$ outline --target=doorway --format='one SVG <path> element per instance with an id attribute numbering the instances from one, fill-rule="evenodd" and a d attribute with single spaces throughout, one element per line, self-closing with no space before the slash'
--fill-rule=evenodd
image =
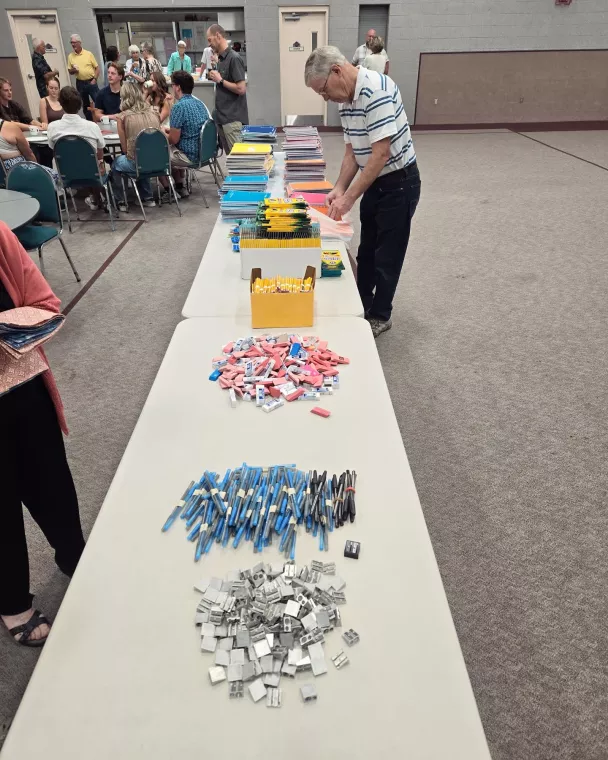
<path id="1" fill-rule="evenodd" d="M 281 116 L 283 125 L 304 125 L 321 126 L 326 124 L 326 102 L 304 83 L 304 65 L 311 52 L 318 47 L 327 45 L 328 31 L 328 8 L 316 7 L 296 7 L 280 8 L 280 62 L 281 84 Z"/>
<path id="2" fill-rule="evenodd" d="M 61 87 L 71 84 L 67 68 L 66 55 L 64 50 L 56 10 L 30 11 L 8 11 L 10 25 L 22 75 L 30 113 L 36 119 L 38 115 L 40 98 L 32 68 L 33 38 L 39 38 L 46 43 L 45 57 L 51 68 L 58 70 Z"/>

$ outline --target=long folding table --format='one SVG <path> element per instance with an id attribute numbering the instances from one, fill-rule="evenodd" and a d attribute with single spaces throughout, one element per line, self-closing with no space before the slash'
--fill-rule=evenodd
<path id="1" fill-rule="evenodd" d="M 1 760 L 160 760 L 201 755 L 219 760 L 280 760 L 402 758 L 421 760 L 488 760 L 488 748 L 370 328 L 362 318 L 319 318 L 313 331 L 352 363 L 341 367 L 340 389 L 323 403 L 332 413 L 327 420 L 310 414 L 311 402 L 297 401 L 269 414 L 244 401 L 231 409 L 227 392 L 208 379 L 211 359 L 226 342 L 252 333 L 248 319 L 209 318 L 183 321 L 176 330 L 4 746 Z M 203 577 L 226 575 L 232 569 L 252 567 L 257 561 L 281 561 L 276 545 L 255 556 L 249 543 L 235 549 L 216 546 L 197 564 L 181 523 L 163 534 L 160 527 L 189 482 L 207 469 L 220 472 L 243 463 L 266 466 L 287 461 L 303 469 L 357 470 L 357 521 L 330 534 L 328 552 L 320 552 L 316 540 L 305 534 L 298 539 L 296 560 L 300 565 L 315 559 L 334 561 L 346 584 L 347 603 L 341 608 L 344 626 L 358 631 L 361 641 L 349 650 L 350 664 L 338 672 L 328 658 L 344 645 L 337 630 L 327 640 L 328 673 L 313 680 L 319 695 L 315 704 L 303 704 L 298 687 L 310 678 L 282 679 L 283 707 L 275 710 L 249 700 L 229 700 L 226 684 L 213 687 L 206 673 L 214 658 L 200 652 L 200 633 L 193 621 L 199 596 L 192 586 Z M 358 561 L 342 557 L 346 538 L 362 542 Z"/>

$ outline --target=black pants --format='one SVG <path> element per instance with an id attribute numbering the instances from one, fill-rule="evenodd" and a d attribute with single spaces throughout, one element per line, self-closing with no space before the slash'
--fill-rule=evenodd
<path id="1" fill-rule="evenodd" d="M 66 457 L 63 439 L 54 406 L 41 377 L 38 377 L 0 397 L 0 615 L 14 615 L 28 610 L 31 605 L 28 553 L 24 524 L 22 503 L 26 506 L 55 551 L 55 560 L 59 568 L 71 577 L 85 546 L 80 522 L 78 503 L 73 481 Z"/>
<path id="2" fill-rule="evenodd" d="M 41 165 L 51 168 L 53 167 L 53 150 L 46 145 L 33 145 L 32 149 Z"/>
<path id="3" fill-rule="evenodd" d="M 83 110 L 86 120 L 94 120 L 89 108 L 91 104 L 89 101 L 91 100 L 93 106 L 95 103 L 95 99 L 99 91 L 98 84 L 91 84 L 92 80 L 85 81 L 76 79 L 76 87 L 83 100 Z"/>
<path id="4" fill-rule="evenodd" d="M 399 279 L 409 240 L 411 223 L 420 197 L 421 180 L 416 164 L 407 168 L 379 177 L 363 195 L 360 206 L 361 232 L 357 260 L 357 285 L 367 315 L 384 320 L 389 320 L 392 310 L 392 303 Z"/>

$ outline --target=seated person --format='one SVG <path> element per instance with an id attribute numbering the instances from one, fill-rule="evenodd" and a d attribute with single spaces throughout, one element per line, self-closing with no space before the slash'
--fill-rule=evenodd
<path id="1" fill-rule="evenodd" d="M 59 101 L 60 83 L 56 77 L 48 80 L 46 87 L 46 97 L 41 98 L 39 107 L 40 113 L 40 122 L 48 124 L 54 121 L 60 120 L 63 116 L 64 112 Z"/>
<path id="2" fill-rule="evenodd" d="M 4 120 L 0 117 L 0 159 L 2 163 L 6 174 L 17 164 L 25 161 L 38 162 L 18 123 Z M 43 167 L 49 174 L 57 185 L 59 178 L 57 173 L 49 167 L 45 166 Z"/>
<path id="3" fill-rule="evenodd" d="M 136 82 L 125 82 L 122 87 L 121 94 L 121 112 L 117 120 L 122 154 L 115 159 L 112 165 L 111 178 L 113 183 L 114 195 L 120 211 L 127 211 L 123 192 L 120 174 L 136 177 L 135 150 L 136 138 L 142 130 L 149 128 L 160 129 L 160 120 L 159 116 L 145 99 L 140 87 Z M 150 178 L 137 180 L 137 185 L 143 205 L 150 207 L 155 207 Z"/>
<path id="4" fill-rule="evenodd" d="M 26 110 L 19 104 L 12 100 L 12 86 L 9 80 L 0 77 L 0 118 L 7 121 L 13 122 L 18 124 L 22 131 L 27 131 L 32 127 L 36 127 L 40 129 L 46 129 L 46 125 L 32 118 Z"/>
<path id="5" fill-rule="evenodd" d="M 170 126 L 166 130 L 171 147 L 171 160 L 177 190 L 182 198 L 187 197 L 189 193 L 183 184 L 185 169 L 197 163 L 199 156 L 200 133 L 203 125 L 210 117 L 209 111 L 203 102 L 192 96 L 194 81 L 192 75 L 185 71 L 175 71 L 172 75 L 172 88 L 175 101 L 170 114 Z M 168 181 L 164 180 L 163 184 L 166 188 Z"/>
<path id="6" fill-rule="evenodd" d="M 110 63 L 107 68 L 108 85 L 100 89 L 95 99 L 95 106 L 93 112 L 94 119 L 97 123 L 101 121 L 102 116 L 108 116 L 114 118 L 120 113 L 121 96 L 120 92 L 122 83 L 124 79 L 124 67 L 119 63 Z"/>
<path id="7" fill-rule="evenodd" d="M 0 118 L 17 124 L 22 131 L 29 131 L 31 127 L 36 127 L 40 129 L 46 129 L 48 124 L 33 119 L 27 111 L 19 104 L 12 100 L 12 87 L 10 81 L 4 78 L 0 77 Z M 52 152 L 44 145 L 36 145 L 33 149 L 37 161 L 48 168 L 52 168 Z"/>
<path id="8" fill-rule="evenodd" d="M 169 127 L 169 118 L 172 106 L 174 101 L 172 96 L 169 92 L 165 77 L 162 73 L 156 71 L 151 74 L 150 78 L 145 84 L 146 98 L 155 112 L 158 113 L 161 121 L 161 127 Z"/>
<path id="9" fill-rule="evenodd" d="M 61 137 L 72 135 L 82 137 L 95 149 L 100 173 L 105 175 L 105 164 L 103 160 L 103 149 L 105 145 L 105 141 L 98 124 L 83 118 L 78 114 L 83 104 L 80 93 L 72 86 L 67 86 L 62 88 L 59 94 L 59 102 L 64 111 L 64 115 L 61 119 L 50 124 L 48 130 L 48 145 L 52 149 Z M 103 196 L 100 187 L 95 187 L 90 189 L 93 196 L 86 199 L 87 205 L 94 210 L 103 206 Z"/>

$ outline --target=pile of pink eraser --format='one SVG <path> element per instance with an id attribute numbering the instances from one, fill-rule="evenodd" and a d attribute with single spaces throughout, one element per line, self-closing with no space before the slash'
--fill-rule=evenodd
<path id="1" fill-rule="evenodd" d="M 231 406 L 236 407 L 238 399 L 253 402 L 265 412 L 271 412 L 290 402 L 298 400 L 318 401 L 338 389 L 340 380 L 338 366 L 350 363 L 349 359 L 330 350 L 327 342 L 316 337 L 283 334 L 276 336 L 261 336 L 242 338 L 227 344 L 223 347 L 221 356 L 213 358 L 210 380 L 219 382 L 220 387 L 229 391 Z M 319 416 L 328 417 L 330 413 L 320 407 L 315 407 L 311 411 Z"/>

